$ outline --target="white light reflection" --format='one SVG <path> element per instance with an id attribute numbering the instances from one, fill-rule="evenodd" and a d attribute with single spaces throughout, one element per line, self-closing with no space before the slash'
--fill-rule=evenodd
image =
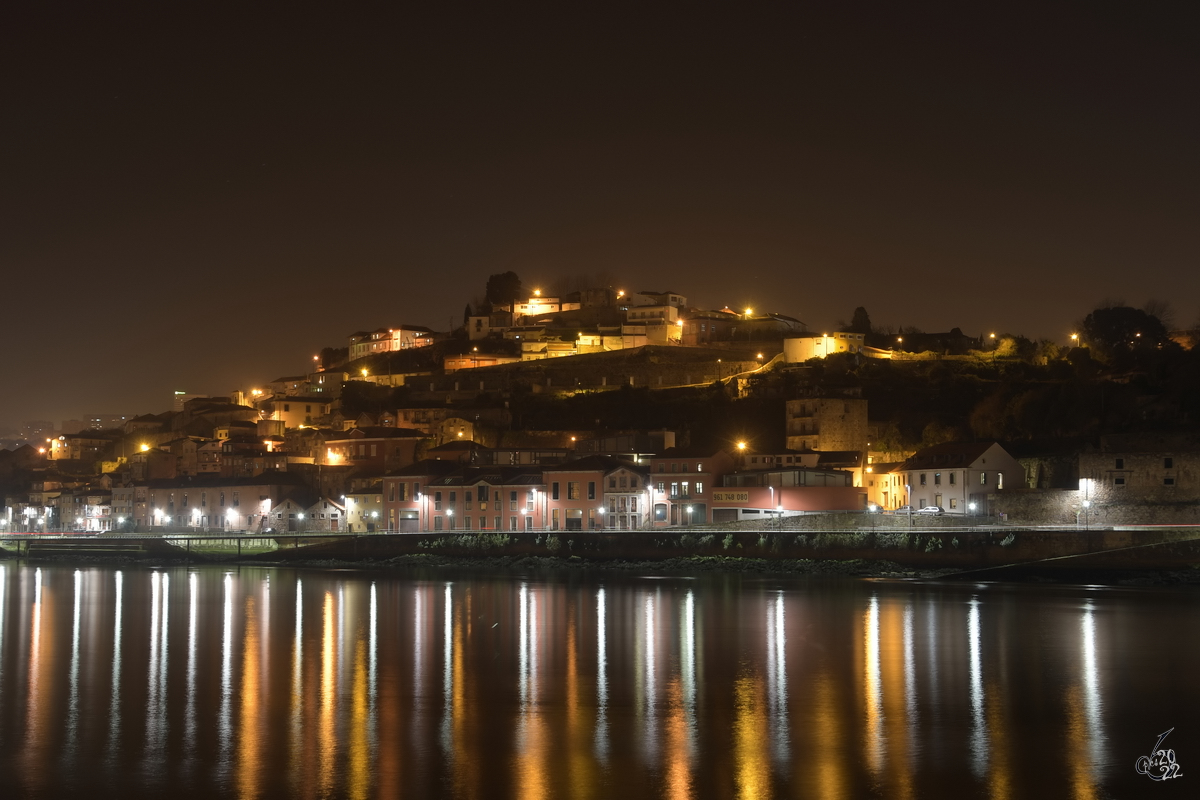
<path id="1" fill-rule="evenodd" d="M 258 621 L 261 632 L 260 637 L 260 663 L 259 672 L 260 676 L 270 676 L 270 622 L 271 618 L 270 609 L 271 594 L 270 575 L 264 576 L 262 588 L 262 611 L 259 617 Z"/>
<path id="2" fill-rule="evenodd" d="M 4 636 L 4 608 L 6 589 L 7 565 L 0 565 L 0 653 L 4 652 L 3 646 Z M 3 665 L 3 659 L 0 657 L 0 698 L 4 698 L 3 687 L 4 674 Z M 0 711 L 3 711 L 3 706 L 0 702 Z"/>
<path id="3" fill-rule="evenodd" d="M 65 749 L 67 757 L 73 759 L 76 751 L 78 736 L 79 706 L 79 670 L 80 648 L 81 598 L 82 574 L 80 570 L 74 570 L 74 593 L 72 639 L 70 671 L 70 687 L 68 707 L 68 726 Z"/>
<path id="4" fill-rule="evenodd" d="M 121 724 L 120 713 L 121 647 L 121 624 L 123 600 L 123 574 L 118 570 L 115 574 L 115 604 L 114 621 L 112 675 L 110 707 L 110 717 L 108 751 L 108 758 L 113 767 L 119 750 L 118 742 Z"/>
<path id="5" fill-rule="evenodd" d="M 530 592 L 527 583 L 522 582 L 519 592 L 519 694 L 521 706 L 517 740 L 519 748 L 523 751 L 531 739 L 530 723 L 537 703 L 538 688 L 537 651 L 537 619 L 536 600 Z"/>
<path id="6" fill-rule="evenodd" d="M 645 599 L 641 636 L 643 640 L 641 674 L 638 679 L 642 687 L 642 701 L 640 709 L 644 714 L 644 728 L 643 741 L 646 764 L 658 764 L 659 744 L 657 710 L 657 690 L 656 648 L 655 635 L 657 631 L 656 618 L 655 597 L 648 593 Z"/>
<path id="7" fill-rule="evenodd" d="M 790 760 L 790 733 L 788 723 L 788 708 L 784 596 L 780 590 L 774 603 L 768 606 L 767 621 L 767 674 L 768 708 L 776 766 L 781 770 Z"/>
<path id="8" fill-rule="evenodd" d="M 1106 759 L 1104 748 L 1105 737 L 1102 718 L 1102 704 L 1099 686 L 1099 676 L 1096 660 L 1095 621 L 1095 609 L 1092 601 L 1088 600 L 1084 608 L 1084 613 L 1081 624 L 1082 632 L 1083 696 L 1085 716 L 1087 720 L 1087 732 L 1088 752 L 1094 776 L 1099 777 L 1099 772 Z"/>
<path id="9" fill-rule="evenodd" d="M 882 770 L 885 756 L 885 746 L 883 732 L 883 715 L 880 649 L 879 607 L 877 596 L 873 595 L 870 599 L 865 617 L 865 696 L 867 719 L 867 735 L 866 751 L 868 766 L 872 772 L 877 773 Z"/>
<path id="10" fill-rule="evenodd" d="M 595 736 L 596 757 L 603 763 L 607 763 L 609 750 L 607 713 L 608 695 L 607 671 L 606 634 L 606 601 L 604 588 L 600 587 L 597 592 L 597 714 Z"/>
<path id="11" fill-rule="evenodd" d="M 377 718 L 377 657 L 378 641 L 377 637 L 378 621 L 377 585 L 372 581 L 370 592 L 369 651 L 369 672 L 368 679 L 369 701 L 369 713 L 372 749 L 374 750 Z"/>
<path id="12" fill-rule="evenodd" d="M 198 573 L 192 572 L 188 574 L 189 588 L 188 637 L 187 651 L 186 698 L 184 728 L 185 748 L 190 757 L 195 754 L 197 729 L 196 708 L 197 697 L 196 684 L 197 653 L 198 595 Z"/>
<path id="13" fill-rule="evenodd" d="M 446 582 L 444 590 L 443 675 L 443 713 L 441 725 L 442 744 L 444 751 L 448 754 L 452 754 L 452 744 L 453 678 L 453 606 L 451 584 Z"/>
<path id="14" fill-rule="evenodd" d="M 349 661 L 346 656 L 345 626 L 345 619 L 348 605 L 345 601 L 345 585 L 339 585 L 337 599 L 336 648 L 337 686 L 344 686 L 351 685 L 346 672 L 349 667 Z"/>
<path id="15" fill-rule="evenodd" d="M 423 651 L 424 639 L 423 633 L 424 627 L 422 595 L 422 589 L 417 587 L 414 591 L 414 634 L 413 653 L 414 659 L 413 682 L 413 695 L 415 704 L 421 703 L 424 696 L 423 686 L 424 671 L 423 667 L 424 661 Z M 414 713 L 414 723 L 418 716 Z"/>
<path id="16" fill-rule="evenodd" d="M 219 762 L 220 770 L 227 776 L 231 768 L 232 740 L 233 735 L 231 717 L 232 703 L 233 597 L 233 579 L 231 573 L 225 573 L 224 586 L 221 676 L 221 697 L 218 716 Z"/>
<path id="17" fill-rule="evenodd" d="M 0 653 L 4 652 L 3 644 L 4 640 L 4 608 L 6 589 L 7 565 L 0 565 Z M 4 679 L 3 658 L 0 658 L 0 712 L 4 711 L 2 699 L 5 696 L 3 690 Z"/>
<path id="18" fill-rule="evenodd" d="M 970 739 L 970 747 L 972 762 L 972 770 L 977 778 L 982 779 L 986 776 L 988 770 L 989 744 L 984 708 L 984 692 L 982 679 L 979 604 L 978 597 L 972 597 L 968 614 L 968 631 L 970 655 L 969 668 L 971 713 L 972 715 L 972 731 Z"/>
<path id="19" fill-rule="evenodd" d="M 295 610 L 292 673 L 290 733 L 293 771 L 293 787 L 298 787 L 297 781 L 301 771 L 303 748 L 303 697 L 303 588 L 301 579 L 297 577 L 294 602 Z"/>
<path id="20" fill-rule="evenodd" d="M 168 730 L 167 701 L 167 679 L 168 647 L 167 630 L 168 614 L 167 603 L 169 580 L 168 574 L 155 572 L 151 576 L 150 658 L 148 673 L 148 686 L 146 732 L 146 746 L 147 756 L 156 759 L 161 759 L 165 747 Z"/>

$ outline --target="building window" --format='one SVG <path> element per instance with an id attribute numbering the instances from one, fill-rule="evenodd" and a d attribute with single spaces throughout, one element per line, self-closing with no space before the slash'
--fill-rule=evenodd
<path id="1" fill-rule="evenodd" d="M 558 500 L 560 491 L 558 482 L 551 482 L 552 490 L 551 499 Z"/>
<path id="2" fill-rule="evenodd" d="M 941 473 L 935 473 L 934 478 L 934 485 L 941 485 Z"/>
<path id="3" fill-rule="evenodd" d="M 949 484 L 952 486 L 956 485 L 956 473 L 949 473 Z"/>
<path id="4" fill-rule="evenodd" d="M 518 507 L 518 496 L 516 491 L 510 491 L 510 504 L 509 509 L 515 511 Z M 512 529 L 515 530 L 515 527 Z"/>
<path id="5" fill-rule="evenodd" d="M 926 484 L 926 475 L 925 473 L 921 473 L 919 477 L 919 482 L 921 486 L 925 486 Z"/>
<path id="6" fill-rule="evenodd" d="M 1126 481 L 1124 477 L 1114 477 L 1114 486 L 1125 486 Z"/>
<path id="7" fill-rule="evenodd" d="M 400 483 L 398 487 L 398 498 L 399 502 L 407 502 L 407 492 L 408 484 L 404 483 Z"/>
<path id="8" fill-rule="evenodd" d="M 442 508 L 442 493 L 439 491 L 434 493 L 434 510 L 439 512 Z"/>
<path id="9" fill-rule="evenodd" d="M 588 482 L 588 498 L 586 499 L 593 500 L 596 498 L 596 483 L 593 481 Z"/>
<path id="10" fill-rule="evenodd" d="M 695 495 L 702 495 L 704 490 L 704 483 L 698 480 L 695 484 Z"/>
<path id="11" fill-rule="evenodd" d="M 580 482 L 576 481 L 569 481 L 567 489 L 567 500 L 580 500 Z"/>
<path id="12" fill-rule="evenodd" d="M 630 489 L 638 489 L 638 478 L 635 476 L 630 476 Z"/>
<path id="13" fill-rule="evenodd" d="M 395 502 L 396 500 L 395 483 L 389 483 L 389 493 L 388 491 L 389 498 L 389 502 Z"/>
<path id="14" fill-rule="evenodd" d="M 1164 486 L 1175 486 L 1175 481 L 1174 477 L 1164 477 L 1163 482 Z"/>
<path id="15" fill-rule="evenodd" d="M 949 508 L 953 510 L 957 508 L 957 498 L 950 498 L 949 503 Z"/>
<path id="16" fill-rule="evenodd" d="M 1124 458 L 1116 458 L 1115 461 L 1115 468 L 1119 470 L 1124 468 Z"/>
<path id="17" fill-rule="evenodd" d="M 987 472 L 980 472 L 980 485 L 987 485 Z"/>
<path id="18" fill-rule="evenodd" d="M 1165 457 L 1163 460 L 1165 469 L 1173 469 L 1173 457 Z"/>

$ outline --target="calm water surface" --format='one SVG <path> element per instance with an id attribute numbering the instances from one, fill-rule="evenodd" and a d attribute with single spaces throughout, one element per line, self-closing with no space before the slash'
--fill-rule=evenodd
<path id="1" fill-rule="evenodd" d="M 579 573 L 386 572 L 326 570 L 37 566 L 0 561 L 0 796 L 50 797 L 71 795 L 293 797 L 705 797 L 1072 798 L 1200 796 L 1200 595 L 1196 591 L 730 576 L 645 578 Z M 1169 739 L 1182 777 L 1155 784 L 1134 765 L 1173 726 Z"/>

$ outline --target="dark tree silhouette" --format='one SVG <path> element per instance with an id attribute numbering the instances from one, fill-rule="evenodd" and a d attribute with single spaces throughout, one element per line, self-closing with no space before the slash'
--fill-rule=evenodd
<path id="1" fill-rule="evenodd" d="M 865 335 L 872 333 L 871 321 L 869 315 L 864 307 L 856 307 L 854 311 L 848 330 L 848 332 L 860 333 Z"/>
<path id="2" fill-rule="evenodd" d="M 522 281 L 515 272 L 507 271 L 507 272 L 491 275 L 486 282 L 485 298 L 488 303 L 495 305 L 501 305 L 510 304 L 521 297 L 523 293 Z"/>
<path id="3" fill-rule="evenodd" d="M 1147 356 L 1173 344 L 1167 336 L 1167 330 L 1158 318 L 1142 310 L 1125 306 L 1097 308 L 1084 319 L 1082 327 L 1082 339 L 1094 352 L 1099 359 L 1117 367 L 1130 367 L 1143 356 Z"/>

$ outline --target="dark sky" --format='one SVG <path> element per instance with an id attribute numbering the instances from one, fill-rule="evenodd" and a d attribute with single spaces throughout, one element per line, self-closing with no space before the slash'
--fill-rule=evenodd
<path id="1" fill-rule="evenodd" d="M 303 370 L 322 345 L 343 346 L 352 331 L 409 322 L 445 330 L 495 271 L 515 270 L 529 287 L 576 275 L 611 275 L 620 289 L 673 289 L 701 307 L 745 306 L 788 313 L 820 331 L 865 305 L 876 325 L 1011 332 L 1060 340 L 1103 298 L 1170 301 L 1179 327 L 1200 314 L 1200 110 L 1200 28 L 1189 4 L 981 5 L 819 4 L 771 10 L 686 4 L 640 8 L 418 3 L 384 14 L 343 4 L 264 10 L 223 3 L 161 3 L 126 12 L 110 4 L 13 3 L 0 10 L 0 321 L 6 377 L 0 396 L 0 428 L 29 419 L 166 410 L 173 390 L 218 394 Z"/>

